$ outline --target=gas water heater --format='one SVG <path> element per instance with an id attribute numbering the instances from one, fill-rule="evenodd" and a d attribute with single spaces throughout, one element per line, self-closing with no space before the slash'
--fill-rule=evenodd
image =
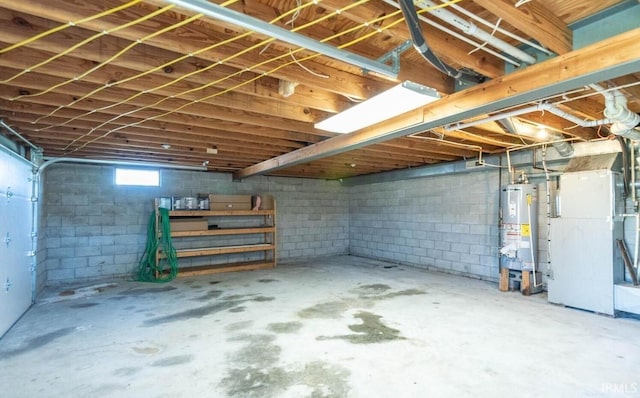
<path id="1" fill-rule="evenodd" d="M 501 236 L 500 249 L 500 266 L 510 270 L 529 271 L 533 272 L 537 271 L 536 262 L 537 258 L 537 233 L 538 229 L 537 218 L 538 211 L 537 204 L 537 187 L 532 184 L 511 184 L 502 188 L 501 222 L 500 229 Z"/>

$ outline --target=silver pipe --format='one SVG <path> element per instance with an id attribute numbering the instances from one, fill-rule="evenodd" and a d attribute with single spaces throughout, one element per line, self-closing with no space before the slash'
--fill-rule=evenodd
<path id="1" fill-rule="evenodd" d="M 39 151 L 42 149 L 41 148 L 32 143 L 7 124 L 3 121 L 5 120 L 0 119 L 0 125 L 7 129 L 10 132 L 16 136 L 21 140 L 31 147 L 31 148 Z"/>
<path id="2" fill-rule="evenodd" d="M 548 55 L 552 55 L 553 53 L 547 49 L 537 44 L 519 36 L 505 29 L 498 27 L 491 23 L 472 13 L 461 7 L 456 4 L 449 4 L 448 6 L 487 26 L 520 42 L 536 49 L 547 54 Z"/>
<path id="3" fill-rule="evenodd" d="M 209 17 L 229 23 L 239 27 L 265 35 L 321 54 L 349 64 L 357 66 L 368 71 L 378 73 L 393 78 L 397 78 L 397 74 L 393 70 L 392 66 L 354 54 L 320 42 L 305 36 L 279 27 L 260 20 L 204 0 L 163 0 L 163 2 L 175 5 L 181 8 L 205 15 Z"/>
<path id="4" fill-rule="evenodd" d="M 416 5 L 431 14 L 456 27 L 467 34 L 473 36 L 497 49 L 501 50 L 522 61 L 531 64 L 535 64 L 535 58 L 525 52 L 494 36 L 479 28 L 474 24 L 459 17 L 455 14 L 444 8 L 434 8 L 439 5 L 429 0 L 418 0 Z"/>
<path id="5" fill-rule="evenodd" d="M 498 52 L 486 47 L 481 47 L 481 44 L 474 41 L 465 36 L 454 31 L 438 23 L 427 18 L 422 15 L 419 15 L 419 19 L 424 22 L 456 38 L 482 50 L 511 64 L 517 67 L 521 64 L 507 57 Z M 386 3 L 400 10 L 400 5 L 396 1 L 392 0 L 382 0 Z"/>
<path id="6" fill-rule="evenodd" d="M 544 103 L 520 109 L 512 111 L 498 114 L 466 123 L 459 123 L 447 125 L 444 126 L 445 130 L 450 131 L 471 127 L 476 125 L 504 119 L 538 111 L 548 111 L 564 119 L 582 127 L 592 127 L 612 123 L 611 119 L 607 118 L 599 120 L 589 121 L 584 120 L 577 117 L 556 107 L 555 105 L 548 103 Z"/>
<path id="7" fill-rule="evenodd" d="M 45 157 L 46 162 L 38 168 L 38 174 L 41 175 L 46 168 L 50 165 L 63 162 L 74 163 L 94 164 L 99 165 L 116 165 L 129 166 L 142 167 L 165 168 L 198 171 L 207 171 L 207 166 L 199 166 L 179 165 L 145 162 L 134 162 L 128 161 L 106 160 L 90 159 L 74 158 L 64 158 L 66 157 L 55 158 Z"/>

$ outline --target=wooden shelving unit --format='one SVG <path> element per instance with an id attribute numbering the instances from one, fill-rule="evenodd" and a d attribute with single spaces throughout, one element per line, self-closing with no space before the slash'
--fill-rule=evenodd
<path id="1" fill-rule="evenodd" d="M 169 211 L 169 217 L 178 217 L 182 219 L 192 217 L 214 219 L 224 225 L 225 218 L 233 217 L 236 221 L 244 217 L 262 220 L 254 226 L 220 228 L 208 230 L 186 231 L 176 231 L 171 233 L 172 239 L 195 237 L 211 237 L 211 246 L 185 249 L 176 249 L 177 259 L 205 256 L 216 256 L 241 253 L 262 252 L 263 259 L 258 261 L 248 261 L 198 266 L 182 267 L 178 263 L 178 276 L 185 276 L 272 268 L 276 266 L 276 228 L 275 224 L 276 212 L 275 201 L 272 210 L 199 210 L 195 211 L 189 210 L 179 210 Z M 261 243 L 222 246 L 216 244 L 216 237 L 232 235 L 262 235 Z M 164 256 L 159 248 L 156 257 L 156 262 Z M 159 227 L 156 231 L 157 239 L 162 235 Z"/>

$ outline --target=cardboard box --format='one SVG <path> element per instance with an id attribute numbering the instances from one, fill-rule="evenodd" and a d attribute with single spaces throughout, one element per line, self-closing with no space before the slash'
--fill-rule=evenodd
<path id="1" fill-rule="evenodd" d="M 188 219 L 171 219 L 170 224 L 171 230 L 172 232 L 185 231 L 204 231 L 208 230 L 208 220 L 203 218 L 192 218 Z"/>
<path id="2" fill-rule="evenodd" d="M 252 196 L 252 209 L 255 209 L 257 204 L 257 198 L 260 197 L 260 207 L 256 210 L 273 210 L 274 208 L 274 199 L 272 195 L 262 194 L 260 195 L 256 195 Z"/>
<path id="3" fill-rule="evenodd" d="M 209 194 L 209 202 L 210 210 L 251 210 L 251 195 L 227 195 Z"/>

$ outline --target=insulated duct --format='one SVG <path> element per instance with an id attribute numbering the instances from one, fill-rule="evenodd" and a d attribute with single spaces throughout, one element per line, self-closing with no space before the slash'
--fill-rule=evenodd
<path id="1" fill-rule="evenodd" d="M 412 39 L 414 46 L 424 59 L 441 72 L 446 74 L 462 82 L 473 84 L 482 83 L 485 79 L 484 77 L 475 73 L 462 70 L 458 70 L 444 63 L 429 47 L 425 39 L 420 25 L 420 21 L 412 0 L 399 0 L 400 7 L 404 16 L 411 34 Z"/>

